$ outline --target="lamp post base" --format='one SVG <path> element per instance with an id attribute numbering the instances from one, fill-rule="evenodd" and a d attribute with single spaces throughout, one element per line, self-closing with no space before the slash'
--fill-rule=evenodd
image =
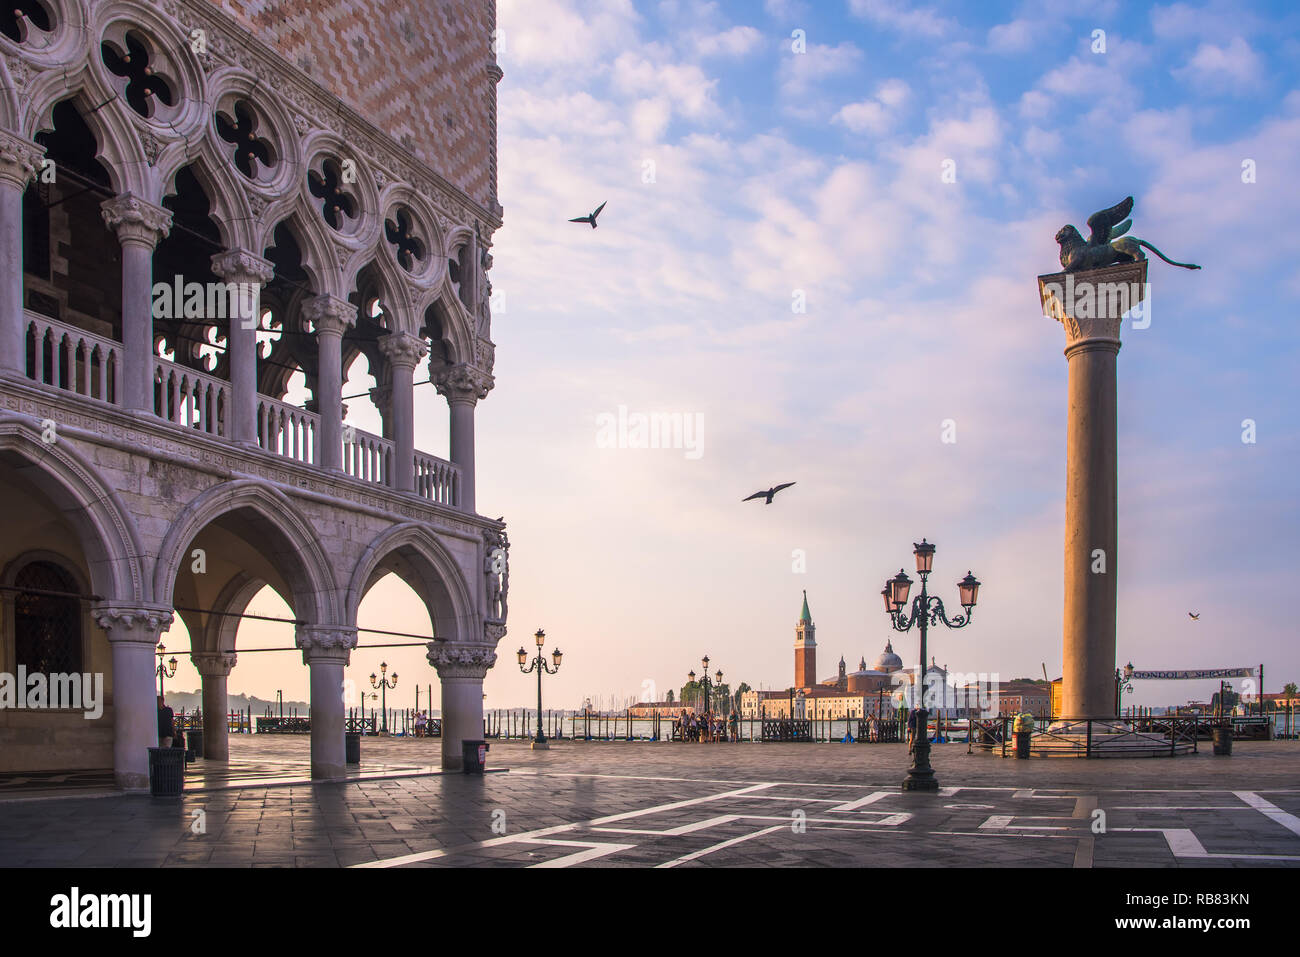
<path id="1" fill-rule="evenodd" d="M 913 744 L 914 760 L 902 785 L 902 791 L 937 791 L 939 786 L 929 762 L 930 745 L 928 741 L 923 741 Z"/>
<path id="2" fill-rule="evenodd" d="M 549 743 L 545 741 L 536 741 L 536 740 L 531 743 L 531 748 L 534 750 L 549 750 Z"/>

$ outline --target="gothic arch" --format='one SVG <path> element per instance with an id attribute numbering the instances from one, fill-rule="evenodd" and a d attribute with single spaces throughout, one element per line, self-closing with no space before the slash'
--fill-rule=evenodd
<path id="1" fill-rule="evenodd" d="M 347 621 L 355 622 L 360 603 L 365 595 L 384 573 L 391 571 L 399 575 L 425 603 L 437 638 L 455 642 L 476 642 L 484 640 L 478 629 L 481 618 L 477 612 L 472 590 L 455 560 L 433 534 L 422 524 L 411 522 L 392 527 L 374 540 L 358 561 L 347 592 L 345 610 Z"/>
<path id="2" fill-rule="evenodd" d="M 238 184 L 232 180 L 230 172 L 220 163 L 220 157 L 213 156 L 210 146 L 205 142 L 194 151 L 169 153 L 168 162 L 162 171 L 163 197 L 176 194 L 175 178 L 182 168 L 190 167 L 211 204 L 210 217 L 217 226 L 224 249 L 245 249 L 260 255 L 262 251 L 253 247 L 254 239 L 249 221 L 250 214 L 246 200 Z"/>
<path id="3" fill-rule="evenodd" d="M 293 608 L 295 617 L 313 624 L 336 623 L 335 585 L 329 560 L 311 524 L 283 492 L 253 480 L 243 479 L 217 485 L 191 501 L 173 521 L 159 551 L 154 571 L 154 595 L 162 603 L 171 602 L 180 568 L 187 556 L 186 550 L 198 535 L 215 521 L 234 512 L 252 512 L 261 531 L 270 534 L 264 553 L 287 583 L 292 594 L 282 596 Z"/>
<path id="4" fill-rule="evenodd" d="M 54 131 L 53 111 L 58 104 L 70 100 L 95 138 L 97 151 L 94 158 L 107 171 L 112 188 L 116 194 L 131 192 L 150 202 L 154 201 L 153 192 L 140 170 L 142 165 L 139 161 L 140 150 L 130 123 L 114 111 L 112 102 L 95 111 L 91 106 L 97 95 L 105 94 L 86 83 L 86 73 L 84 69 L 76 76 L 68 79 L 68 87 L 57 81 L 63 79 L 49 72 L 40 74 L 32 90 L 33 107 L 28 118 L 29 127 L 24 135 L 33 140 L 39 132 Z"/>
<path id="5" fill-rule="evenodd" d="M 142 571 L 143 561 L 137 531 L 116 492 L 101 481 L 92 468 L 65 442 L 44 443 L 39 431 L 15 419 L 4 418 L 0 420 L 0 463 L 29 478 L 31 482 L 63 513 L 78 533 L 80 547 L 90 575 L 90 584 L 96 594 L 109 601 L 139 604 L 150 599 Z"/>

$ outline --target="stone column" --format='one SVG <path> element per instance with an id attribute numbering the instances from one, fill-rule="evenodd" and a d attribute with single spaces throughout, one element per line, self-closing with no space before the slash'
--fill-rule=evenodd
<path id="1" fill-rule="evenodd" d="M 482 683 L 487 671 L 497 661 L 494 645 L 447 642 L 430 642 L 427 658 L 436 669 L 441 680 L 442 766 L 444 770 L 463 770 L 462 741 L 467 740 L 483 739 Z"/>
<path id="2" fill-rule="evenodd" d="M 191 659 L 202 680 L 202 708 L 204 720 L 203 758 L 228 762 L 229 752 L 228 699 L 227 690 L 228 677 L 236 662 L 236 655 L 232 652 L 192 652 Z"/>
<path id="3" fill-rule="evenodd" d="M 345 738 L 344 669 L 350 661 L 350 652 L 357 644 L 356 628 L 316 626 L 299 626 L 296 635 L 296 645 L 303 650 L 304 662 L 310 669 L 311 776 L 313 780 L 339 780 L 345 777 Z"/>
<path id="4" fill-rule="evenodd" d="M 1067 335 L 1068 389 L 1065 522 L 1062 720 L 1114 718 L 1115 712 L 1115 669 L 1117 574 L 1117 402 L 1116 367 L 1122 314 L 1145 298 L 1146 260 L 1085 272 L 1039 276 L 1040 295 L 1045 315 L 1060 321 Z"/>
<path id="5" fill-rule="evenodd" d="M 388 362 L 391 372 L 391 419 L 395 451 L 390 484 L 396 490 L 411 493 L 414 489 L 414 432 L 413 377 L 415 366 L 428 352 L 428 345 L 419 337 L 403 333 L 392 333 L 379 340 L 378 347 Z"/>
<path id="6" fill-rule="evenodd" d="M 26 334 L 23 312 L 23 195 L 44 154 L 43 147 L 0 129 L 0 370 L 25 376 Z"/>
<path id="7" fill-rule="evenodd" d="M 257 405 L 257 329 L 260 322 L 260 298 L 262 286 L 274 278 L 274 268 L 270 262 L 250 252 L 237 249 L 211 256 L 212 272 L 229 284 L 237 284 L 236 295 L 227 297 L 226 301 L 237 306 L 237 314 L 230 315 L 227 342 L 231 391 L 231 407 L 227 434 L 237 443 L 253 446 L 257 443 L 256 413 Z"/>
<path id="8" fill-rule="evenodd" d="M 153 255 L 158 242 L 169 234 L 172 222 L 172 212 L 147 202 L 129 192 L 100 204 L 106 225 L 117 233 L 122 249 L 122 336 L 124 357 L 122 402 L 128 410 L 154 414 L 154 339 L 152 298 L 153 276 Z"/>
<path id="9" fill-rule="evenodd" d="M 327 469 L 341 470 L 343 465 L 342 440 L 342 374 L 341 339 L 347 328 L 356 324 L 356 309 L 351 303 L 328 296 L 319 296 L 304 302 L 304 315 L 312 324 L 316 332 L 318 347 L 318 367 L 316 396 L 318 413 L 320 417 L 319 453 L 318 464 Z"/>
<path id="10" fill-rule="evenodd" d="M 112 655 L 112 697 L 114 728 L 114 770 L 117 787 L 127 791 L 145 791 L 149 790 L 148 748 L 158 746 L 157 721 L 157 694 L 155 680 L 155 649 L 162 633 L 168 629 L 173 619 L 170 608 L 147 606 L 122 606 L 106 604 L 94 606 L 93 615 L 96 622 L 106 632 Z"/>
<path id="11" fill-rule="evenodd" d="M 447 398 L 450 409 L 450 448 L 451 461 L 460 467 L 461 477 L 459 508 L 472 514 L 476 513 L 475 490 L 475 458 L 474 413 L 477 402 L 485 397 L 494 385 L 494 377 L 466 363 L 432 371 L 432 379 L 439 393 Z"/>

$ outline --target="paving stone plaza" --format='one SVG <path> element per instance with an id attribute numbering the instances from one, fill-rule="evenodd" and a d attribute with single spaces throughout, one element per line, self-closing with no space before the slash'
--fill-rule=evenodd
<path id="1" fill-rule="evenodd" d="M 540 753 L 521 742 L 492 742 L 485 776 L 440 773 L 438 741 L 367 738 L 360 771 L 345 783 L 310 783 L 310 747 L 306 739 L 233 736 L 229 766 L 191 765 L 180 801 L 63 787 L 53 801 L 30 788 L 0 798 L 0 866 L 109 867 L 572 867 L 787 867 L 1032 866 L 1062 868 L 1293 867 L 1300 863 L 1300 742 L 1239 742 L 1231 756 L 1215 757 L 1208 748 L 1182 759 L 1015 759 L 953 745 L 935 746 L 933 760 L 942 789 L 936 794 L 904 793 L 898 787 L 907 766 L 906 745 L 605 743 L 563 741 Z"/>

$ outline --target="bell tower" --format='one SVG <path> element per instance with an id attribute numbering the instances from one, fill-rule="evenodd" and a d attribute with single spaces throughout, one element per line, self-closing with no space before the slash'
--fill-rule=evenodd
<path id="1" fill-rule="evenodd" d="M 801 616 L 796 625 L 795 650 L 795 675 L 794 684 L 797 689 L 810 688 L 816 685 L 816 659 L 815 626 L 812 622 L 805 589 Z"/>

